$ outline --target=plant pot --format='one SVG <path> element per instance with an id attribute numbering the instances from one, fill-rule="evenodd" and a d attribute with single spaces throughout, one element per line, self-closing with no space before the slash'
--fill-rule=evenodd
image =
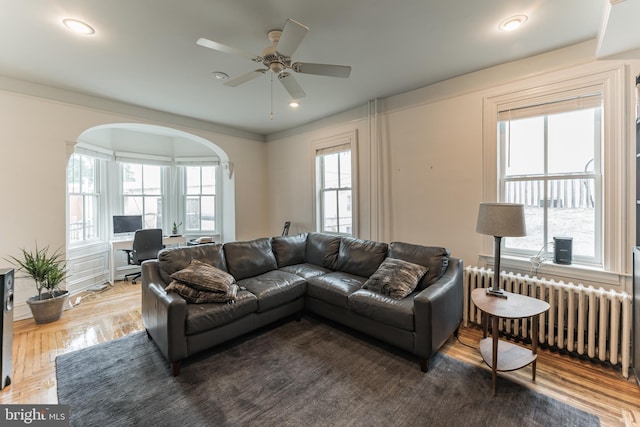
<path id="1" fill-rule="evenodd" d="M 69 292 L 65 290 L 63 291 L 55 291 L 52 293 L 42 293 L 42 299 L 40 299 L 36 296 L 31 297 L 26 301 L 29 306 L 36 323 L 39 324 L 49 323 L 60 319 L 64 310 L 64 306 L 68 299 Z"/>

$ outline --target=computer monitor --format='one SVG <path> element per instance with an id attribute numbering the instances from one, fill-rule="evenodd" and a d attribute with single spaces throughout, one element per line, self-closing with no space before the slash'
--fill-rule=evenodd
<path id="1" fill-rule="evenodd" d="M 133 233 L 137 230 L 143 228 L 142 223 L 142 215 L 113 215 L 113 231 L 114 235 L 119 235 Z"/>

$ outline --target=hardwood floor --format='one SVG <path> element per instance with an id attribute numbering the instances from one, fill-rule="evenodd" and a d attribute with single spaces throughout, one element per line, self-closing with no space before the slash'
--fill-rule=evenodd
<path id="1" fill-rule="evenodd" d="M 0 404 L 17 403 L 57 403 L 55 361 L 57 355 L 111 340 L 143 329 L 140 310 L 140 286 L 124 282 L 118 282 L 113 286 L 101 292 L 82 294 L 80 303 L 72 309 L 65 311 L 62 319 L 51 324 L 37 325 L 30 319 L 14 322 L 13 363 L 12 384 L 0 392 Z M 531 368 L 527 367 L 517 371 L 500 374 L 551 397 L 598 415 L 603 426 L 640 426 L 640 388 L 632 378 L 625 380 L 618 369 L 540 349 L 535 384 L 531 380 Z M 462 328 L 458 341 L 453 338 L 443 347 L 442 351 L 452 357 L 487 369 L 477 349 L 481 331 L 476 328 Z"/>

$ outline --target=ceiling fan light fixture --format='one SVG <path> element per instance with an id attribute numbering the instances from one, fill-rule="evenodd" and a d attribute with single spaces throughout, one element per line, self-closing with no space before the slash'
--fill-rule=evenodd
<path id="1" fill-rule="evenodd" d="M 499 30 L 508 32 L 513 31 L 519 28 L 527 21 L 528 17 L 522 14 L 518 14 L 520 15 L 515 15 L 507 18 L 500 22 L 499 26 Z"/>
<path id="2" fill-rule="evenodd" d="M 268 64 L 268 65 L 271 71 L 277 75 L 281 73 L 285 68 L 284 64 L 283 64 L 279 62 L 272 62 Z"/>
<path id="3" fill-rule="evenodd" d="M 68 29 L 74 32 L 85 35 L 91 35 L 95 34 L 95 29 L 88 24 L 82 21 L 75 19 L 68 18 L 62 20 L 63 25 Z"/>

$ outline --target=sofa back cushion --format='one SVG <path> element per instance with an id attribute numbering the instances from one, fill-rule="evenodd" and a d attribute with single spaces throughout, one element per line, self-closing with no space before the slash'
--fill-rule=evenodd
<path id="1" fill-rule="evenodd" d="M 306 248 L 306 262 L 334 270 L 336 260 L 340 246 L 341 237 L 320 233 L 309 233 L 307 237 Z"/>
<path id="2" fill-rule="evenodd" d="M 224 243 L 225 259 L 226 257 L 228 271 L 238 280 L 259 275 L 278 268 L 275 256 L 272 249 L 270 238 L 260 238 L 250 241 Z"/>
<path id="3" fill-rule="evenodd" d="M 416 289 L 421 290 L 432 284 L 444 274 L 448 267 L 450 251 L 443 247 L 424 246 L 400 242 L 392 242 L 389 247 L 389 257 L 400 259 L 410 262 L 428 267 L 428 271 L 419 283 Z"/>
<path id="4" fill-rule="evenodd" d="M 273 251 L 276 259 L 278 268 L 281 268 L 286 266 L 305 263 L 306 261 L 306 248 L 307 232 L 293 236 L 283 236 L 273 237 L 271 242 Z"/>
<path id="5" fill-rule="evenodd" d="M 185 268 L 194 260 L 202 261 L 224 271 L 228 271 L 226 263 L 222 244 L 205 244 L 201 245 L 183 247 L 167 248 L 160 251 L 158 255 L 159 267 L 161 277 L 165 283 L 169 284 L 172 280 L 170 276 L 174 273 Z"/>
<path id="6" fill-rule="evenodd" d="M 336 263 L 336 270 L 368 278 L 376 271 L 387 255 L 388 245 L 384 243 L 358 239 L 350 237 L 345 237 L 341 239 L 339 251 Z"/>

